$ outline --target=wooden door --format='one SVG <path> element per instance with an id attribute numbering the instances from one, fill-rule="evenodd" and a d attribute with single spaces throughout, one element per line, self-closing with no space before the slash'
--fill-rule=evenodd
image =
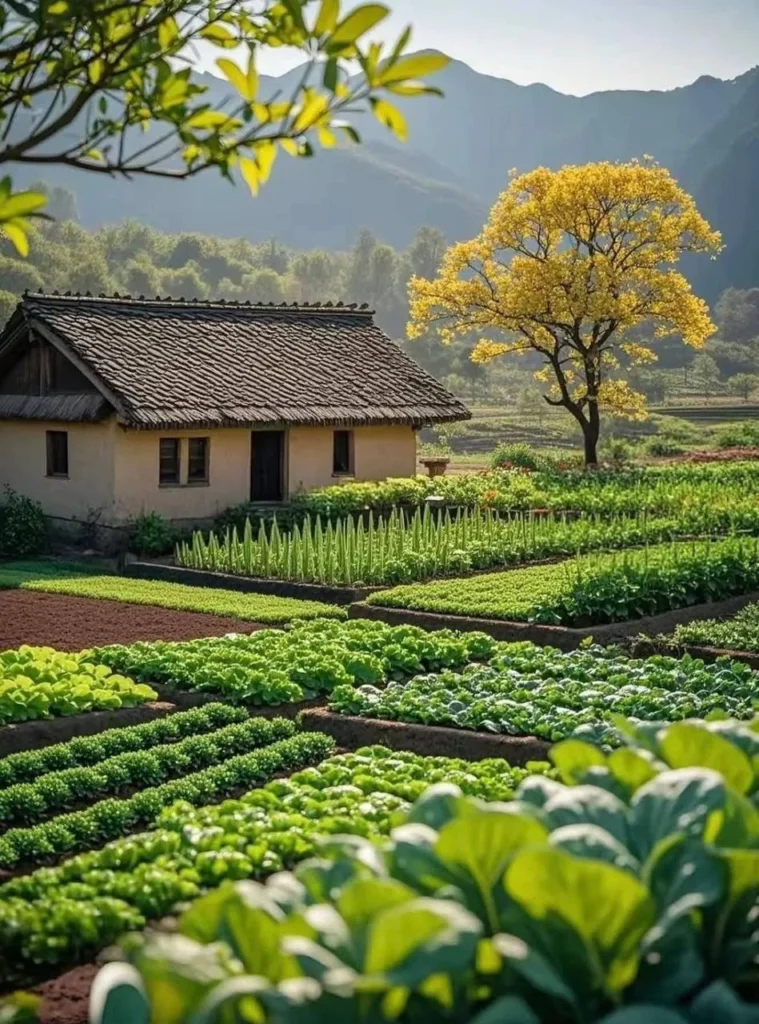
<path id="1" fill-rule="evenodd" d="M 250 497 L 252 502 L 277 502 L 283 500 L 284 440 L 284 431 L 252 431 L 251 436 L 251 478 Z"/>

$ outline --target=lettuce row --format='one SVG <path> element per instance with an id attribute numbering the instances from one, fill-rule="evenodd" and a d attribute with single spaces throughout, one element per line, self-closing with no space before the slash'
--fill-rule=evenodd
<path id="1" fill-rule="evenodd" d="M 90 956 L 125 931 L 166 915 L 176 905 L 225 880 L 267 875 L 314 853 L 317 834 L 327 832 L 379 837 L 386 835 L 430 783 L 450 780 L 467 792 L 489 800 L 507 800 L 529 772 L 497 759 L 473 763 L 457 759 L 397 753 L 378 747 L 317 762 L 334 748 L 333 740 L 316 733 L 300 734 L 247 756 L 245 787 L 250 787 L 283 772 L 302 768 L 289 778 L 272 782 L 237 799 L 222 799 L 241 785 L 204 792 L 205 799 L 224 801 L 196 809 L 201 793 L 175 793 L 153 831 L 118 839 L 99 849 L 13 879 L 0 887 L 0 982 L 10 983 L 42 963 L 63 963 Z M 107 898 L 108 913 L 100 926 L 92 903 Z M 77 931 L 74 925 L 77 905 L 90 925 Z"/>
<path id="2" fill-rule="evenodd" d="M 249 788 L 270 775 L 268 764 L 290 766 L 286 756 L 292 753 L 295 764 L 301 755 L 308 761 L 327 756 L 335 744 L 319 733 L 292 735 L 293 725 L 289 720 L 274 720 L 267 740 L 262 735 L 250 737 L 249 748 L 260 748 L 265 742 L 272 745 L 230 757 L 222 754 L 220 763 L 158 786 L 146 788 L 129 798 L 103 800 L 84 810 L 61 815 L 37 826 L 12 829 L 0 837 L 0 866 L 7 868 L 94 847 L 143 826 L 152 824 L 162 809 L 177 801 L 197 805 L 209 800 L 220 799 L 240 788 Z M 220 759 L 209 747 L 214 762 Z"/>
<path id="3" fill-rule="evenodd" d="M 191 736 L 211 732 L 224 726 L 246 720 L 248 713 L 245 709 L 218 703 L 213 703 L 142 724 L 111 729 L 93 736 L 79 737 L 37 750 L 24 751 L 7 756 L 0 761 L 0 789 L 20 783 L 36 780 L 46 773 L 60 771 L 70 768 L 96 765 L 106 759 L 125 752 L 143 750 Z"/>
<path id="4" fill-rule="evenodd" d="M 151 1024 L 169 1007 L 175 1024 L 206 1020 L 238 1020 L 291 1024 L 347 1021 L 497 1024 L 707 1024 L 711 1021 L 755 1024 L 759 1016 L 759 805 L 759 732 L 736 724 L 696 722 L 629 730 L 630 746 L 607 757 L 591 745 L 570 739 L 553 752 L 564 782 L 537 775 L 524 780 L 510 805 L 475 800 L 450 782 L 428 788 L 384 845 L 354 836 L 325 837 L 318 845 L 318 857 L 262 883 L 228 881 L 185 911 L 174 934 L 135 935 L 121 943 L 130 964 L 107 965 L 96 982 L 105 1014 L 94 1013 L 93 1024 Z"/>

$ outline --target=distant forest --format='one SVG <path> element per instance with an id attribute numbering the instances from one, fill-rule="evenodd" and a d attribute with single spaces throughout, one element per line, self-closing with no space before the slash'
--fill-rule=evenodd
<path id="1" fill-rule="evenodd" d="M 408 313 L 407 284 L 412 276 L 434 277 L 447 244 L 441 230 L 422 226 L 404 251 L 379 242 L 369 230 L 360 231 L 350 252 L 296 251 L 273 239 L 259 243 L 195 233 L 168 234 L 131 219 L 90 232 L 78 223 L 76 199 L 67 188 L 34 184 L 49 193 L 53 221 L 36 223 L 31 229 L 29 258 L 19 258 L 8 241 L 0 239 L 0 322 L 5 322 L 25 289 L 153 297 L 160 296 L 264 302 L 366 302 L 377 311 L 377 323 L 414 358 L 461 396 L 473 402 L 542 401 L 531 379 L 529 360 L 496 363 L 486 368 L 472 364 L 468 358 L 474 339 L 445 346 L 434 338 L 406 341 Z M 624 375 L 653 402 L 688 394 L 729 394 L 747 401 L 759 393 L 759 287 L 747 289 L 727 288 L 712 311 L 720 331 L 703 352 L 696 352 L 672 338 L 656 345 L 660 360 L 655 366 L 626 371 Z"/>

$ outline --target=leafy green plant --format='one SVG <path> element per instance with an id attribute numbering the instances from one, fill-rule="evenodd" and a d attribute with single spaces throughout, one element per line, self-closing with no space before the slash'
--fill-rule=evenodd
<path id="1" fill-rule="evenodd" d="M 470 578 L 402 586 L 370 595 L 367 604 L 485 618 L 579 627 L 626 621 L 749 592 L 759 587 L 759 548 L 756 541 L 731 538 L 709 542 L 674 543 L 636 551 L 579 556 L 556 565 L 536 566 Z"/>
<path id="2" fill-rule="evenodd" d="M 241 744 L 245 752 L 231 756 L 233 751 L 216 750 L 213 743 L 205 743 L 202 750 L 195 750 L 194 766 L 211 765 L 192 772 L 185 757 L 183 769 L 191 772 L 175 780 L 152 786 L 145 779 L 145 786 L 130 798 L 101 800 L 84 810 L 61 815 L 35 827 L 10 829 L 0 837 L 0 867 L 14 868 L 21 864 L 33 864 L 46 857 L 55 857 L 91 848 L 153 822 L 162 809 L 178 801 L 197 806 L 210 799 L 221 799 L 239 789 L 247 789 L 279 772 L 289 770 L 317 761 L 331 753 L 334 746 L 332 739 L 318 733 L 295 734 L 290 720 L 276 719 L 248 732 L 247 743 Z"/>
<path id="3" fill-rule="evenodd" d="M 644 660 L 629 658 L 614 649 L 593 646 L 569 653 L 527 643 L 501 644 L 488 666 L 472 665 L 461 673 L 446 671 L 437 675 L 420 675 L 405 683 L 392 683 L 381 689 L 371 685 L 336 687 L 330 698 L 330 709 L 342 714 L 476 730 L 502 734 L 536 736 L 552 742 L 574 735 L 594 738 L 599 743 L 616 746 L 622 741 L 615 724 L 619 714 L 645 721 L 673 721 L 721 712 L 736 718 L 752 718 L 756 701 L 755 674 L 744 664 L 726 661 L 709 665 L 688 657 L 679 659 L 657 656 Z"/>
<path id="4" fill-rule="evenodd" d="M 40 997 L 27 992 L 17 992 L 0 999 L 0 1024 L 37 1024 L 39 1018 L 37 1013 L 42 1001 Z"/>
<path id="5" fill-rule="evenodd" d="M 132 676 L 180 688 L 223 694 L 224 699 L 271 705 L 305 700 L 333 690 L 336 686 L 378 682 L 448 667 L 459 667 L 475 660 L 487 660 L 496 650 L 495 642 L 483 633 L 428 632 L 414 627 L 394 627 L 362 620 L 347 621 L 317 620 L 310 622 L 294 622 L 288 630 L 260 630 L 253 634 L 171 643 L 158 642 L 106 647 L 89 652 L 89 658 Z"/>
<path id="6" fill-rule="evenodd" d="M 722 620 L 709 619 L 697 621 L 677 626 L 671 636 L 660 638 L 665 642 L 677 645 L 707 647 L 733 651 L 754 653 L 759 651 L 759 604 L 753 602 L 730 618 Z"/>
<path id="7" fill-rule="evenodd" d="M 83 654 L 68 654 L 50 649 L 25 646 L 0 653 L 0 724 L 79 714 L 90 711 L 136 706 L 157 699 L 157 693 L 149 686 L 113 672 L 108 666 L 94 663 Z"/>
<path id="8" fill-rule="evenodd" d="M 342 608 L 313 601 L 251 593 L 241 593 L 222 589 L 197 587 L 167 582 L 103 575 L 83 576 L 78 575 L 65 578 L 36 578 L 20 583 L 21 589 L 50 593 L 55 593 L 201 612 L 263 623 L 278 623 L 300 618 L 330 617 L 345 618 L 347 613 Z"/>
<path id="9" fill-rule="evenodd" d="M 333 836 L 318 843 L 318 857 L 265 884 L 230 882 L 196 902 L 181 918 L 177 934 L 136 937 L 124 945 L 131 965 L 107 966 L 97 983 L 98 1003 L 106 1012 L 95 1024 L 147 1024 L 171 1009 L 177 1024 L 202 1019 L 240 1021 L 247 1019 L 282 1022 L 381 1021 L 518 1021 L 527 1024 L 686 1024 L 716 1020 L 755 1024 L 759 997 L 759 941 L 755 921 L 759 895 L 759 811 L 751 798 L 759 734 L 731 724 L 720 730 L 682 723 L 653 732 L 652 743 L 604 756 L 589 745 L 567 740 L 553 754 L 566 785 L 539 775 L 524 780 L 510 805 L 472 799 L 451 783 L 429 788 L 382 847 L 354 836 Z"/>
<path id="10" fill-rule="evenodd" d="M 18 493 L 6 486 L 0 498 L 0 557 L 18 558 L 42 553 L 46 548 L 48 543 L 47 528 L 42 507 L 39 503 Z"/>
<path id="11" fill-rule="evenodd" d="M 333 747 L 331 739 L 309 733 L 248 755 L 260 773 L 246 786 L 259 785 L 271 776 L 311 764 L 286 779 L 273 781 L 240 797 L 202 807 L 193 806 L 192 795 L 171 804 L 158 816 L 155 830 L 118 839 L 99 849 L 74 856 L 55 867 L 41 868 L 0 885 L 0 980 L 7 985 L 40 963 L 66 963 L 91 955 L 126 931 L 168 914 L 175 906 L 228 879 L 266 876 L 315 853 L 318 834 L 350 833 L 369 837 L 385 837 L 429 784 L 446 781 L 460 786 L 463 791 L 489 800 L 508 800 L 529 772 L 497 759 L 472 764 L 459 759 L 423 756 L 374 747 L 316 762 Z M 225 791 L 207 793 L 206 800 L 221 799 Z"/>
<path id="12" fill-rule="evenodd" d="M 257 718 L 248 718 L 199 735 L 190 735 L 176 742 L 154 746 L 148 750 L 133 750 L 107 757 L 95 764 L 48 772 L 33 782 L 22 782 L 0 790 L 0 821 L 6 827 L 16 825 L 26 826 L 48 819 L 56 812 L 112 795 L 117 796 L 133 788 L 156 786 L 176 777 L 182 777 L 192 772 L 294 734 L 295 725 L 283 719 L 273 721 Z"/>
<path id="13" fill-rule="evenodd" d="M 111 729 L 92 736 L 80 737 L 40 749 L 19 752 L 0 759 L 0 798 L 3 788 L 19 783 L 34 781 L 49 773 L 76 767 L 97 765 L 106 759 L 130 751 L 146 750 L 160 745 L 179 741 L 188 736 L 206 734 L 234 723 L 244 722 L 248 717 L 247 709 L 219 703 L 213 703 L 138 725 Z"/>
<path id="14" fill-rule="evenodd" d="M 142 556 L 157 556 L 169 553 L 173 548 L 177 538 L 177 531 L 166 518 L 156 511 L 144 513 L 129 521 L 127 525 L 129 540 L 129 549 Z"/>

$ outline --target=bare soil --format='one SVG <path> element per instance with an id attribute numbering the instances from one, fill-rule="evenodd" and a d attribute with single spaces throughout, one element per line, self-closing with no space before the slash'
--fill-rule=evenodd
<path id="1" fill-rule="evenodd" d="M 0 651 L 26 644 L 38 646 L 51 646 L 60 650 L 77 651 L 90 647 L 116 643 L 127 644 L 138 641 L 183 640 L 222 635 L 232 632 L 252 632 L 262 627 L 254 623 L 208 614 L 67 595 L 18 590 L 0 591 Z"/>
<path id="2" fill-rule="evenodd" d="M 89 995 L 93 980 L 99 968 L 93 963 L 69 971 L 50 981 L 46 982 L 35 989 L 35 994 L 42 996 L 42 1003 L 39 1014 L 40 1024 L 87 1024 Z"/>

